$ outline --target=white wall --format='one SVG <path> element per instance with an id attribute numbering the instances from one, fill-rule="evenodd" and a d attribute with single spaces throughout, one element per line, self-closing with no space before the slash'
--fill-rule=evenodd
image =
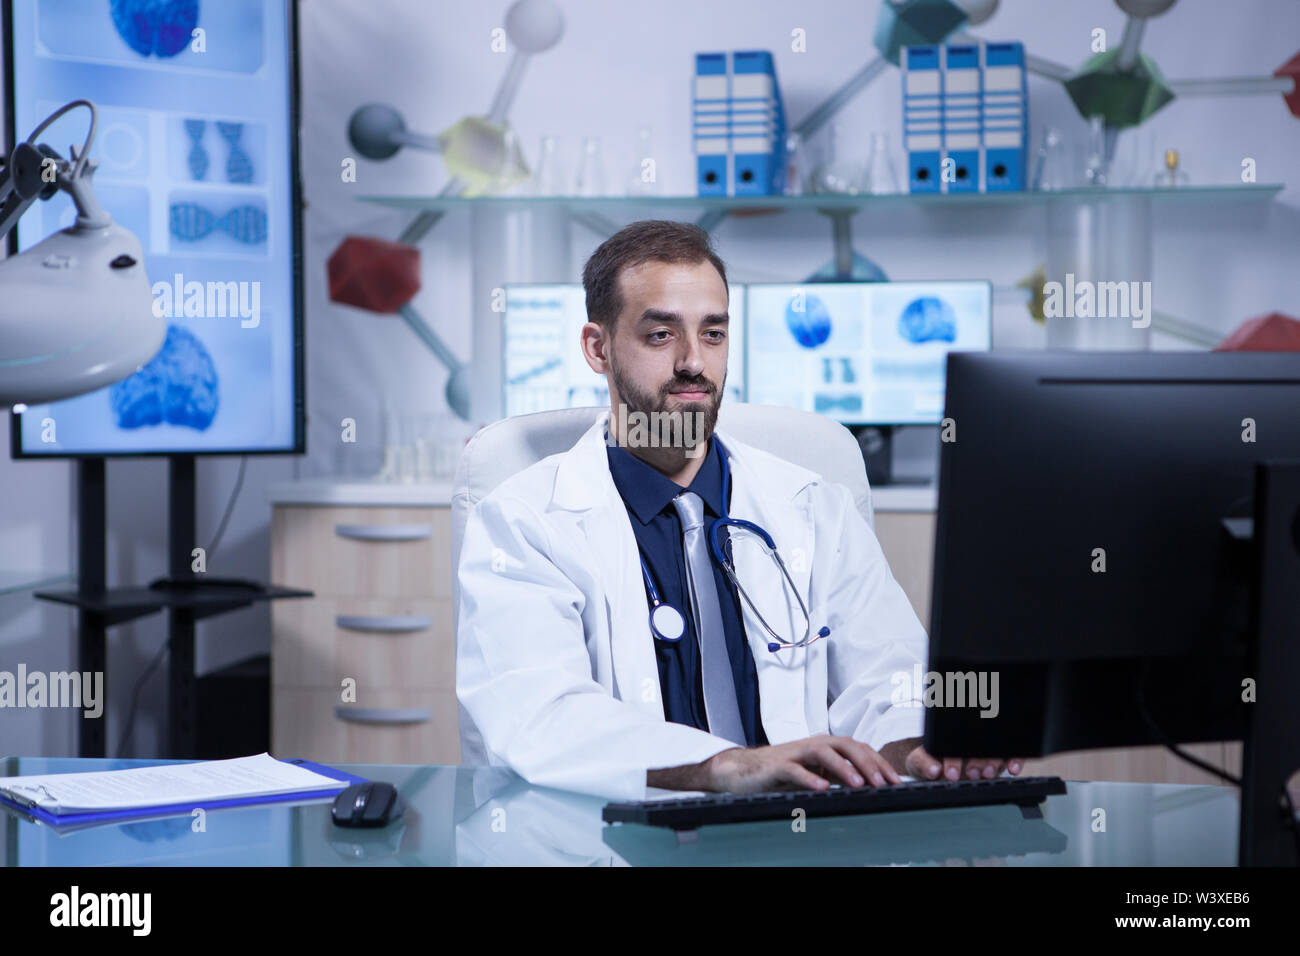
<path id="1" fill-rule="evenodd" d="M 488 45 L 507 5 L 496 0 L 301 0 L 308 442 L 306 459 L 251 458 L 240 501 L 209 573 L 268 579 L 270 510 L 264 490 L 272 480 L 364 468 L 355 460 L 380 439 L 385 399 L 409 413 L 442 413 L 445 372 L 400 322 L 329 303 L 324 262 L 345 234 L 397 237 L 411 217 L 355 201 L 362 194 L 435 194 L 447 180 L 438 158 L 411 149 L 384 163 L 360 162 L 358 182 L 343 183 L 339 165 L 351 152 L 344 130 L 351 111 L 367 101 L 389 102 L 403 111 L 411 128 L 432 134 L 488 108 L 506 63 Z M 557 134 L 573 161 L 581 136 L 601 136 L 612 176 L 629 167 L 637 127 L 650 124 L 666 194 L 693 192 L 688 84 L 697 50 L 772 49 L 789 116 L 795 123 L 874 54 L 870 44 L 879 0 L 662 0 L 654 4 L 561 0 L 568 27 L 560 45 L 531 63 L 511 115 L 531 162 L 542 134 Z M 1259 181 L 1288 185 L 1272 205 L 1165 208 L 1155 218 L 1155 308 L 1224 333 L 1248 317 L 1276 309 L 1300 316 L 1296 253 L 1300 246 L 1300 123 L 1272 96 L 1176 101 L 1150 121 L 1153 148 L 1177 147 L 1196 183 L 1236 183 L 1243 156 L 1256 159 Z M 1039 264 L 1041 211 L 918 210 L 859 214 L 853 222 L 855 245 L 894 277 L 985 277 L 1009 287 Z M 1170 78 L 1268 74 L 1297 51 L 1300 5 L 1294 0 L 1184 0 L 1149 25 L 1142 47 Z M 71 566 L 73 465 L 63 462 L 13 462 L 0 454 L 0 567 Z M 164 572 L 165 463 L 143 459 L 110 463 L 109 584 L 142 584 Z M 798 280 L 832 256 L 827 222 L 802 213 L 727 222 L 715 234 L 734 281 Z M 1103 27 L 1117 44 L 1124 20 L 1111 0 L 1003 0 L 998 14 L 973 32 L 987 39 L 1021 39 L 1036 56 L 1076 65 L 1087 59 L 1092 28 Z M 414 304 L 462 358 L 470 359 L 470 234 L 464 214 L 452 214 L 421 245 L 423 287 Z M 75 645 L 73 613 L 35 605 L 29 594 L 0 599 L 0 668 L 70 669 Z M 165 619 L 159 615 L 111 631 L 108 738 L 113 751 L 134 679 L 162 645 Z M 262 606 L 199 623 L 199 666 L 205 671 L 269 648 L 269 610 Z M 891 68 L 840 115 L 847 148 L 863 151 L 869 131 L 884 129 L 899 148 L 899 75 Z M 75 752 L 70 713 L 0 713 L 0 752 L 55 754 Z M 212 535 L 234 481 L 239 459 L 222 458 L 199 462 L 200 540 Z M 1032 141 L 1048 121 L 1081 138 L 1085 129 L 1059 85 L 1034 77 L 1030 82 Z M 147 683 L 135 734 L 136 754 L 152 754 L 164 743 L 165 665 Z M 994 336 L 999 346 L 1040 347 L 1046 336 L 1015 301 L 1001 299 Z M 571 278 L 603 237 L 576 227 Z M 346 448 L 339 442 L 339 420 L 356 418 L 363 448 Z M 902 450 L 914 467 L 931 452 L 924 433 Z M 807 53 L 790 52 L 794 28 L 806 30 Z M 1157 335 L 1157 348 L 1178 345 Z"/>

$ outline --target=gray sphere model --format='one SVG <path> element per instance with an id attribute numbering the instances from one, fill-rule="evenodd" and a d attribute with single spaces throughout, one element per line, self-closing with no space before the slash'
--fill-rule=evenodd
<path id="1" fill-rule="evenodd" d="M 985 22 L 996 12 L 1000 0 L 956 0 L 957 4 L 967 15 L 967 26 L 976 26 Z"/>
<path id="2" fill-rule="evenodd" d="M 1145 19 L 1161 15 L 1174 5 L 1177 0 L 1116 0 L 1116 3 L 1124 13 L 1130 16 Z"/>
<path id="3" fill-rule="evenodd" d="M 355 149 L 367 159 L 380 160 L 389 158 L 400 150 L 402 144 L 396 141 L 396 135 L 406 131 L 405 122 L 398 111 L 385 104 L 371 103 L 358 108 L 352 115 L 348 129 L 349 140 Z"/>
<path id="4" fill-rule="evenodd" d="M 509 41 L 522 51 L 529 53 L 540 53 L 554 46 L 562 36 L 564 28 L 564 19 L 561 10 L 553 0 L 519 0 L 507 10 L 505 27 Z"/>

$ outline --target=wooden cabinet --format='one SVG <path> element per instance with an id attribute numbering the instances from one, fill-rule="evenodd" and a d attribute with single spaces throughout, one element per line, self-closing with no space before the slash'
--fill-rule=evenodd
<path id="1" fill-rule="evenodd" d="M 302 757 L 323 761 L 383 762 L 448 765 L 460 763 L 456 692 L 450 556 L 450 510 L 448 506 L 366 506 L 288 503 L 292 491 L 280 489 L 272 520 L 272 580 L 313 590 L 314 598 L 275 602 L 272 611 L 272 752 L 279 757 Z"/>

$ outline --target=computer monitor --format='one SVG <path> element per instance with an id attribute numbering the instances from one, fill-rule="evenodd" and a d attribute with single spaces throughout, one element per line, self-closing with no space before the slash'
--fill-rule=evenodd
<path id="1" fill-rule="evenodd" d="M 92 186 L 103 209 L 141 240 L 156 312 L 166 319 L 167 335 L 159 352 L 137 373 L 109 387 L 62 401 L 31 406 L 11 420 L 14 457 L 75 457 L 302 452 L 304 443 L 301 259 L 294 3 L 289 0 L 224 0 L 205 4 L 110 3 L 105 0 L 5 0 L 7 123 L 10 144 L 27 137 L 44 117 L 71 100 L 90 99 L 98 108 L 98 132 L 90 156 L 99 163 Z M 31 207 L 11 235 L 11 251 L 26 249 L 71 223 L 75 212 L 66 192 Z M 85 139 L 90 113 L 76 109 L 56 121 L 40 138 L 62 155 Z"/>
<path id="2" fill-rule="evenodd" d="M 952 351 L 987 351 L 991 346 L 991 282 L 962 280 L 859 283 L 751 284 L 746 286 L 748 402 L 793 407 L 830 416 L 847 425 L 914 425 L 939 423 L 943 415 L 945 358 Z"/>
<path id="3" fill-rule="evenodd" d="M 578 284 L 507 284 L 503 336 L 503 407 L 505 417 L 535 412 L 574 407 L 608 406 L 610 398 L 604 377 L 590 370 L 579 347 L 581 330 L 588 321 L 583 287 Z M 745 297 L 741 288 L 729 286 L 728 366 L 724 400 L 745 401 Z"/>
<path id="4" fill-rule="evenodd" d="M 1300 360 L 1285 353 L 1165 353 L 1005 352 L 949 356 L 945 414 L 954 424 L 941 443 L 928 671 L 924 679 L 935 694 L 926 707 L 925 748 L 937 755 L 1028 757 L 1076 749 L 1243 739 L 1254 705 L 1243 701 L 1244 681 L 1268 682 L 1273 705 L 1288 700 L 1290 727 L 1300 728 L 1293 686 L 1279 687 L 1250 663 L 1257 631 L 1253 619 L 1254 557 L 1232 529 L 1255 514 L 1258 463 L 1300 454 Z M 1300 548 L 1300 516 L 1275 513 L 1267 521 L 1274 537 Z M 1294 626 L 1281 639 L 1296 641 Z"/>

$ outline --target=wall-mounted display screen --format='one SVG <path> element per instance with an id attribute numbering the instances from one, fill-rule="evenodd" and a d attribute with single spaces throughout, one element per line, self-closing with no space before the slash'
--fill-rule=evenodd
<path id="1" fill-rule="evenodd" d="M 57 108 L 75 99 L 90 99 L 98 109 L 98 133 L 90 157 L 99 164 L 92 183 L 100 205 L 143 243 L 155 312 L 165 317 L 168 331 L 161 350 L 137 374 L 99 391 L 15 412 L 12 447 L 15 456 L 54 456 L 302 452 L 303 448 L 303 388 L 294 3 L 281 0 L 5 0 L 9 148 Z M 75 212 L 69 196 L 62 192 L 28 210 L 15 229 L 18 249 L 26 249 L 73 222 Z M 85 138 L 89 112 L 76 109 L 57 120 L 40 138 L 63 157 Z"/>

